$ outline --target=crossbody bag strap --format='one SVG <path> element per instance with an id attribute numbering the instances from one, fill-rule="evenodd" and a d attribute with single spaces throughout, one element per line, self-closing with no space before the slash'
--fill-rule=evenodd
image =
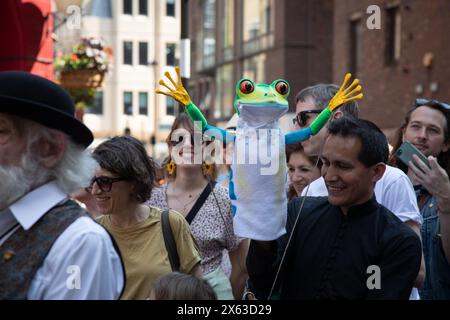
<path id="1" fill-rule="evenodd" d="M 169 217 L 169 210 L 167 209 L 162 211 L 161 216 L 161 221 L 163 236 L 165 244 L 172 270 L 173 271 L 180 271 L 180 263 L 176 245 L 176 243 L 173 236 L 173 232 L 170 224 Z"/>
<path id="2" fill-rule="evenodd" d="M 192 208 L 186 216 L 186 220 L 190 225 L 200 209 L 203 205 L 210 194 L 215 187 L 216 183 L 216 181 L 210 181 L 206 186 L 197 200 Z"/>

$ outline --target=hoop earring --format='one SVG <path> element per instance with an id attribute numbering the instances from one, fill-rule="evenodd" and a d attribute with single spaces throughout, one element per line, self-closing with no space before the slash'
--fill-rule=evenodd
<path id="1" fill-rule="evenodd" d="M 169 175 L 169 176 L 173 176 L 176 170 L 176 166 L 172 159 L 171 159 L 169 163 L 166 166 L 166 170 Z"/>

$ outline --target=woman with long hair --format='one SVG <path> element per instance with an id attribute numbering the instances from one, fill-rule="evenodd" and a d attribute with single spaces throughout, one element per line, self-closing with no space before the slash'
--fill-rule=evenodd
<path id="1" fill-rule="evenodd" d="M 205 140 L 194 145 L 194 141 L 197 136 L 194 124 L 187 114 L 182 113 L 175 120 L 167 140 L 170 156 L 166 165 L 168 176 L 168 183 L 159 188 L 153 190 L 149 204 L 163 208 L 169 208 L 180 212 L 186 219 L 191 226 L 192 232 L 200 248 L 204 277 L 213 288 L 217 295 L 218 299 L 241 299 L 247 277 L 245 263 L 248 241 L 240 239 L 234 234 L 230 200 L 227 189 L 215 182 L 215 165 L 206 161 L 203 156 L 203 152 L 208 144 Z M 230 280 L 225 274 L 221 266 L 224 249 L 228 250 L 232 267 Z"/>

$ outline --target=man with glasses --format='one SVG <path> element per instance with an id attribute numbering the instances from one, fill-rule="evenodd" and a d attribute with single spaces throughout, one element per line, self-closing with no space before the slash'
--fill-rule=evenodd
<path id="1" fill-rule="evenodd" d="M 413 188 L 411 183 L 407 176 L 399 169 L 387 165 L 386 170 L 381 179 L 377 181 L 374 191 L 377 202 L 383 205 L 414 230 L 419 235 L 422 223 L 422 218 L 419 212 Z M 336 85 L 328 84 L 320 84 L 308 87 L 300 91 L 296 97 L 296 118 L 293 120 L 295 125 L 296 130 L 306 127 L 314 120 L 318 113 L 326 107 L 329 101 L 339 89 Z M 305 152 L 308 156 L 321 156 L 323 146 L 328 133 L 327 129 L 323 129 L 319 133 L 308 140 L 301 142 Z M 333 121 L 344 116 L 358 118 L 359 114 L 359 108 L 356 101 L 352 101 L 345 104 L 339 109 L 334 111 L 329 121 Z M 323 177 L 320 177 L 303 190 L 302 196 L 328 196 L 328 192 Z M 425 276 L 425 268 L 423 262 L 415 284 L 416 288 L 422 286 Z M 414 288 L 410 299 L 419 299 L 417 289 Z"/>
<path id="2" fill-rule="evenodd" d="M 118 299 L 124 287 L 124 269 L 119 252 L 109 234 L 80 207 L 68 198 L 69 194 L 86 186 L 95 173 L 97 163 L 85 150 L 93 140 L 92 132 L 74 117 L 73 101 L 67 92 L 49 80 L 23 72 L 9 71 L 0 73 L 0 299 L 58 299 Z M 106 189 L 114 181 L 97 181 Z"/>
<path id="3" fill-rule="evenodd" d="M 420 292 L 421 298 L 435 300 L 450 299 L 450 166 L 450 104 L 435 100 L 416 99 L 414 108 L 407 113 L 403 124 L 398 131 L 392 159 L 392 163 L 396 165 L 406 173 L 414 185 L 422 217 L 424 221 L 421 231 L 426 268 L 426 276 L 424 285 Z M 396 151 L 404 141 L 409 141 L 428 158 L 428 166 L 415 155 L 409 164 L 403 164 L 396 158 Z"/>

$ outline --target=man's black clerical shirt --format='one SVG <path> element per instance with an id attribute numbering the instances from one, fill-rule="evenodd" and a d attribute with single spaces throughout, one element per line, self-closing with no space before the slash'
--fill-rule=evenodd
<path id="1" fill-rule="evenodd" d="M 421 243 L 419 238 L 411 228 L 406 225 L 387 209 L 376 202 L 375 197 L 363 204 L 351 207 L 345 216 L 340 208 L 329 203 L 327 197 L 307 197 L 296 227 L 283 264 L 275 292 L 281 294 L 281 299 L 408 299 L 415 280 L 419 272 L 421 260 Z M 302 202 L 304 198 L 298 198 L 290 202 L 288 209 L 287 233 L 276 241 L 262 243 L 252 240 L 247 260 L 250 288 L 259 299 L 267 299 L 288 237 L 292 230 Z"/>

